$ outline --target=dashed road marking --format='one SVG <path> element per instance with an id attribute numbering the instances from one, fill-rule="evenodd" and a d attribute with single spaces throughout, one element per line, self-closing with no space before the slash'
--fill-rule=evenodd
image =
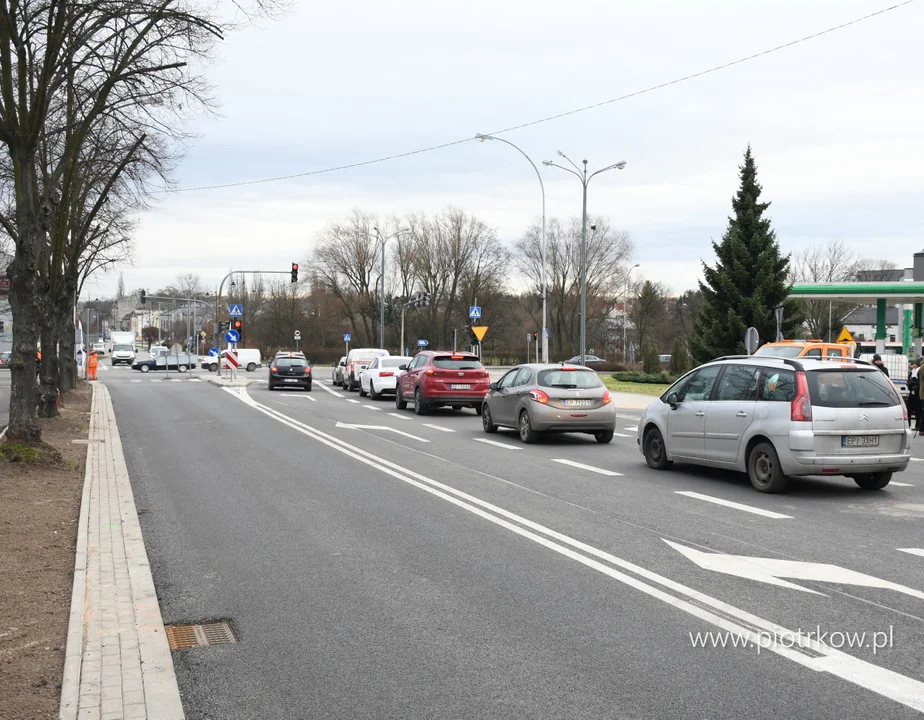
<path id="1" fill-rule="evenodd" d="M 456 432 L 449 428 L 443 427 L 438 425 L 423 423 L 424 426 L 437 430 L 445 432 L 451 432 L 449 433 Z"/>
<path id="2" fill-rule="evenodd" d="M 396 412 L 392 413 L 388 413 L 389 416 L 404 420 L 410 420 L 410 418 L 406 416 Z"/>
<path id="3" fill-rule="evenodd" d="M 481 438 L 474 438 L 475 441 L 503 448 L 510 450 L 514 450 L 518 451 L 523 449 L 523 448 L 511 445 L 507 443 Z"/>
<path id="4" fill-rule="evenodd" d="M 898 551 L 922 557 L 924 557 L 924 549 L 918 548 L 897 548 Z"/>
<path id="5" fill-rule="evenodd" d="M 755 507 L 710 496 L 691 491 L 674 491 L 678 494 L 723 506 L 755 514 L 774 519 L 793 519 L 792 516 L 774 512 Z"/>
<path id="6" fill-rule="evenodd" d="M 551 461 L 566 465 L 608 476 L 622 476 L 622 474 L 617 472 L 595 467 L 565 459 L 554 459 Z"/>

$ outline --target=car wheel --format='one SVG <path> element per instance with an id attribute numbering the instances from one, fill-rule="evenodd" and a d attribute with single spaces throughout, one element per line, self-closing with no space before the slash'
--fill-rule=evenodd
<path id="1" fill-rule="evenodd" d="M 378 400 L 381 398 L 381 394 L 376 391 L 374 386 L 374 382 L 370 379 L 370 388 L 369 395 L 372 400 Z"/>
<path id="2" fill-rule="evenodd" d="M 142 373 L 146 373 L 150 371 L 150 367 L 147 365 L 143 365 L 139 368 Z"/>
<path id="3" fill-rule="evenodd" d="M 414 412 L 418 415 L 426 415 L 428 410 L 427 406 L 423 398 L 421 389 L 419 387 L 415 389 L 414 398 Z"/>
<path id="4" fill-rule="evenodd" d="M 212 372 L 217 372 L 218 368 L 218 367 L 217 363 L 213 363 L 209 365 L 209 371 Z"/>
<path id="5" fill-rule="evenodd" d="M 751 451 L 748 457 L 748 473 L 752 486 L 760 492 L 775 493 L 783 491 L 788 483 L 788 478 L 782 471 L 777 453 L 771 444 L 764 442 L 756 445 Z"/>
<path id="6" fill-rule="evenodd" d="M 359 396 L 362 397 L 366 397 L 367 394 L 361 382 L 360 381 L 359 390 Z"/>
<path id="7" fill-rule="evenodd" d="M 312 390 L 312 384 L 310 381 L 306 386 L 306 390 L 307 392 L 311 392 Z"/>
<path id="8" fill-rule="evenodd" d="M 402 395 L 400 386 L 396 387 L 396 392 L 395 401 L 396 409 L 400 410 L 404 410 L 407 406 L 407 402 Z"/>
<path id="9" fill-rule="evenodd" d="M 868 490 L 877 490 L 882 489 L 888 485 L 892 478 L 893 473 L 889 472 L 874 473 L 852 476 L 853 479 L 860 488 Z"/>
<path id="10" fill-rule="evenodd" d="M 486 433 L 492 434 L 498 432 L 498 426 L 493 423 L 493 419 L 491 415 L 490 410 L 486 402 L 482 408 L 481 413 L 483 428 Z"/>
<path id="11" fill-rule="evenodd" d="M 538 433 L 531 427 L 531 423 L 528 411 L 524 409 L 521 411 L 518 422 L 518 429 L 520 438 L 522 442 L 529 444 L 537 442 L 539 437 Z"/>
<path id="12" fill-rule="evenodd" d="M 249 372 L 254 372 L 256 368 L 256 364 L 254 363 L 249 363 L 246 367 L 246 371 Z"/>
<path id="13" fill-rule="evenodd" d="M 593 434 L 597 442 L 601 444 L 607 444 L 611 442 L 614 436 L 614 431 L 600 431 Z"/>
<path id="14" fill-rule="evenodd" d="M 275 387 L 272 382 L 268 383 L 268 389 L 269 391 L 273 391 L 275 388 Z"/>
<path id="15" fill-rule="evenodd" d="M 673 463 L 667 458 L 663 437 L 657 428 L 652 428 L 644 434 L 643 446 L 644 454 L 647 463 L 652 469 L 661 470 L 669 468 Z"/>
<path id="16" fill-rule="evenodd" d="M 188 368 L 186 365 L 182 364 L 178 366 L 178 372 L 183 373 L 187 372 Z"/>

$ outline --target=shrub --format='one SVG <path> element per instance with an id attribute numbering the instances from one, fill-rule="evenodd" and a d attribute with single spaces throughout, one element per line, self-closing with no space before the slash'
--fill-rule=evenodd
<path id="1" fill-rule="evenodd" d="M 615 380 L 623 382 L 630 382 L 648 384 L 671 384 L 676 380 L 676 376 L 663 372 L 650 373 L 635 371 L 626 371 L 624 372 L 615 372 L 610 376 Z"/>
<path id="2" fill-rule="evenodd" d="M 658 348 L 652 344 L 646 346 L 643 355 L 643 369 L 646 374 L 658 374 L 661 370 Z"/>
<path id="3" fill-rule="evenodd" d="M 690 358 L 685 344 L 682 338 L 678 338 L 673 345 L 669 369 L 671 373 L 679 376 L 687 372 L 690 368 Z"/>

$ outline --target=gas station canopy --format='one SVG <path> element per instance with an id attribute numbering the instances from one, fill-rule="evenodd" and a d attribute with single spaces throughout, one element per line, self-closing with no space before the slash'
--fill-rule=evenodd
<path id="1" fill-rule="evenodd" d="M 840 301 L 858 301 L 873 304 L 880 300 L 884 300 L 891 305 L 911 305 L 924 302 L 924 282 L 899 282 L 821 283 L 795 284 L 789 296 L 793 298 Z"/>

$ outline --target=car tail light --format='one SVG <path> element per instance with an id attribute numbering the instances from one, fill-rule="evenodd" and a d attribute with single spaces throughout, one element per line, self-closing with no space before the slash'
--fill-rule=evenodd
<path id="1" fill-rule="evenodd" d="M 909 419 L 908 409 L 906 404 L 902 398 L 903 416 L 904 421 L 908 421 Z"/>
<path id="2" fill-rule="evenodd" d="M 486 377 L 490 377 L 490 374 L 486 369 L 483 373 L 484 376 Z"/>
<path id="3" fill-rule="evenodd" d="M 435 374 L 434 370 L 430 369 L 426 371 L 427 376 L 428 375 L 433 375 Z"/>
<path id="4" fill-rule="evenodd" d="M 395 373 L 391 371 L 386 371 L 388 372 L 380 372 L 379 375 L 381 377 L 392 377 Z"/>
<path id="5" fill-rule="evenodd" d="M 310 374 L 311 372 L 311 368 L 309 367 L 304 368 L 304 374 Z"/>
<path id="6" fill-rule="evenodd" d="M 796 393 L 794 398 L 791 403 L 791 421 L 809 422 L 812 421 L 812 410 L 806 375 L 804 371 L 798 371 L 796 374 Z"/>
<path id="7" fill-rule="evenodd" d="M 611 395 L 609 391 L 610 390 L 605 390 L 602 400 L 603 404 L 606 405 L 610 403 L 611 401 Z"/>
<path id="8" fill-rule="evenodd" d="M 271 372 L 273 373 L 277 373 L 278 372 L 278 368 L 276 366 L 272 366 L 271 368 Z"/>
<path id="9" fill-rule="evenodd" d="M 530 398 L 535 401 L 541 404 L 547 404 L 549 401 L 549 396 L 543 391 L 534 389 L 529 392 Z"/>

